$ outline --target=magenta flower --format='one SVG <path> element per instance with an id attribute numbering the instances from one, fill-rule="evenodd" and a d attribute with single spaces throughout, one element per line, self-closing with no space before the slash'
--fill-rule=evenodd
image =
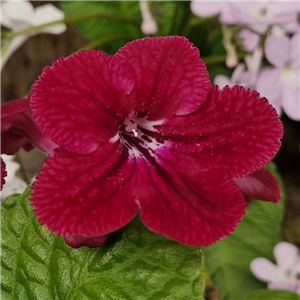
<path id="1" fill-rule="evenodd" d="M 2 158 L 2 157 L 0 158 L 1 164 L 1 177 L 0 190 L 2 190 L 3 186 L 5 183 L 5 177 L 7 176 L 6 167 L 4 162 Z"/>
<path id="2" fill-rule="evenodd" d="M 65 236 L 72 246 L 86 238 L 103 242 L 105 236 L 127 224 L 139 212 L 142 221 L 149 230 L 184 244 L 196 246 L 208 245 L 230 234 L 244 215 L 245 209 L 244 195 L 248 197 L 258 196 L 264 192 L 258 187 L 258 191 L 248 192 L 253 180 L 247 176 L 263 167 L 278 151 L 283 130 L 276 112 L 265 98 L 260 98 L 256 92 L 237 86 L 221 90 L 217 87 L 211 87 L 207 70 L 199 55 L 199 51 L 183 37 L 173 36 L 140 39 L 127 44 L 111 57 L 100 51 L 87 50 L 57 61 L 50 67 L 46 67 L 39 79 L 33 86 L 30 101 L 34 117 L 44 134 L 60 146 L 46 159 L 40 173 L 33 184 L 31 200 L 38 220 L 56 234 Z M 279 201 L 278 185 L 267 200 Z M 259 172 L 259 176 L 253 175 L 257 180 L 270 177 Z"/>
<path id="3" fill-rule="evenodd" d="M 28 99 L 19 99 L 8 102 L 1 106 L 1 154 L 14 155 L 21 147 L 28 151 L 35 147 L 44 152 L 52 154 L 57 145 L 50 139 L 44 135 L 38 127 L 37 124 L 33 118 Z"/>

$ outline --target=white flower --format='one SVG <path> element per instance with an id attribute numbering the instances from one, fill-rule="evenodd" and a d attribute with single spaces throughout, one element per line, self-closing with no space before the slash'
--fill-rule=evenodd
<path id="1" fill-rule="evenodd" d="M 27 186 L 27 184 L 20 178 L 16 176 L 16 172 L 17 172 L 20 166 L 19 164 L 13 161 L 14 156 L 9 155 L 1 154 L 1 156 L 4 162 L 5 162 L 7 175 L 5 178 L 5 183 L 1 192 L 1 199 L 5 198 L 13 193 L 23 193 Z"/>
<path id="2" fill-rule="evenodd" d="M 296 292 L 300 295 L 300 260 L 298 248 L 292 244 L 285 242 L 280 242 L 275 246 L 274 251 L 274 256 L 276 260 L 277 266 L 265 258 L 257 258 L 252 261 L 250 265 L 250 268 L 253 274 L 259 279 L 265 282 L 268 282 L 268 288 L 271 289 L 288 290 Z"/>
<path id="3" fill-rule="evenodd" d="M 222 88 L 226 85 L 232 86 L 235 85 L 241 85 L 245 87 L 254 89 L 263 57 L 263 50 L 259 47 L 254 50 L 253 55 L 247 55 L 245 58 L 245 62 L 247 67 L 246 71 L 245 65 L 241 63 L 237 65 L 232 75 L 231 79 L 223 75 L 219 75 L 215 77 L 214 84 L 219 85 L 220 88 Z"/>
<path id="4" fill-rule="evenodd" d="M 290 39 L 286 36 L 270 36 L 266 39 L 265 48 L 265 55 L 267 59 L 273 66 L 262 68 L 258 78 L 256 87 L 259 92 L 271 102 L 277 109 L 280 116 L 281 114 L 281 107 L 287 115 L 293 120 L 300 121 L 300 102 L 299 98 L 300 94 L 299 69 L 300 68 L 299 57 L 299 32 Z"/>
<path id="5" fill-rule="evenodd" d="M 2 16 L 1 25 L 2 25 L 10 29 L 14 32 L 27 29 L 33 26 L 37 26 L 45 24 L 54 21 L 58 21 L 64 19 L 64 13 L 60 10 L 51 4 L 47 4 L 34 8 L 31 3 L 25 0 L 21 1 L 8 1 L 1 3 L 2 12 Z M 27 38 L 33 35 L 33 33 L 30 34 L 17 36 L 11 41 L 2 58 L 2 67 L 15 50 L 21 46 Z M 66 24 L 59 24 L 52 26 L 46 27 L 34 33 L 34 34 L 43 32 L 48 33 L 55 34 L 59 34 L 66 30 Z"/>
<path id="6" fill-rule="evenodd" d="M 245 25 L 254 30 L 260 33 L 266 32 L 267 28 L 272 25 L 278 25 L 285 29 L 288 32 L 295 32 L 297 29 L 297 15 L 299 11 L 299 3 L 295 1 L 293 2 L 280 2 L 264 0 L 264 1 L 253 0 L 237 1 L 213 1 L 207 2 L 199 0 L 192 0 L 191 5 L 191 9 L 194 14 L 202 17 L 206 17 L 220 14 L 219 18 L 222 23 L 231 24 L 240 24 Z"/>
<path id="7" fill-rule="evenodd" d="M 157 25 L 154 19 L 153 18 L 148 6 L 148 4 L 146 0 L 143 0 L 139 1 L 139 4 L 142 16 L 143 21 L 141 27 L 142 32 L 147 35 L 151 35 L 156 33 L 158 29 L 157 30 Z"/>

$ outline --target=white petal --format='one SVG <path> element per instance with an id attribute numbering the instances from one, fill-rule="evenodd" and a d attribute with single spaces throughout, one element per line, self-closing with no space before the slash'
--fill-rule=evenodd
<path id="1" fill-rule="evenodd" d="M 296 89 L 291 89 L 291 87 L 287 86 L 286 85 L 283 89 L 282 97 L 281 101 L 283 110 L 288 116 L 290 118 L 296 121 L 300 121 L 300 94 L 299 87 Z"/>
<path id="2" fill-rule="evenodd" d="M 294 68 L 299 68 L 300 59 L 299 54 L 299 47 L 300 43 L 299 36 L 300 35 L 299 32 L 295 34 L 294 34 L 290 41 L 290 57 L 291 67 Z"/>
<path id="3" fill-rule="evenodd" d="M 266 282 L 280 281 L 282 277 L 282 274 L 276 265 L 275 265 L 265 258 L 255 258 L 250 264 L 250 269 L 253 274 L 259 279 Z"/>
<path id="4" fill-rule="evenodd" d="M 242 40 L 244 47 L 246 51 L 252 52 L 258 44 L 260 37 L 259 35 L 247 29 L 242 29 L 238 35 Z"/>
<path id="5" fill-rule="evenodd" d="M 280 281 L 282 282 L 272 282 L 268 284 L 268 289 L 285 290 L 289 291 L 293 291 L 299 294 L 300 296 L 300 280 L 297 284 L 297 282 L 284 282 Z"/>
<path id="6" fill-rule="evenodd" d="M 7 2 L 2 4 L 3 15 L 5 15 L 6 20 L 9 19 L 11 23 L 10 29 L 14 30 L 18 30 L 20 29 L 20 25 L 18 24 L 22 23 L 23 24 L 23 28 L 26 28 L 26 24 L 29 25 L 31 20 L 34 13 L 34 9 L 31 3 L 29 2 Z"/>
<path id="7" fill-rule="evenodd" d="M 278 266 L 283 269 L 290 269 L 294 264 L 298 262 L 298 248 L 294 245 L 290 243 L 286 242 L 279 242 L 275 247 L 273 252 Z"/>
<path id="8" fill-rule="evenodd" d="M 220 14 L 223 11 L 221 10 L 227 9 L 227 4 L 223 1 L 213 2 L 215 3 L 208 2 L 204 2 L 200 0 L 192 0 L 191 3 L 191 9 L 194 14 L 201 17 L 208 17 Z"/>
<path id="9" fill-rule="evenodd" d="M 284 36 L 278 37 L 272 35 L 267 37 L 265 44 L 265 54 L 268 61 L 272 64 L 278 68 L 282 68 L 283 66 L 289 62 L 290 45 L 290 41 L 288 37 Z"/>
<path id="10" fill-rule="evenodd" d="M 223 75 L 217 75 L 214 80 L 214 84 L 219 86 L 221 90 L 224 86 L 228 85 L 231 86 L 233 86 L 234 85 L 227 76 Z"/>
<path id="11" fill-rule="evenodd" d="M 33 18 L 31 21 L 32 26 L 36 26 L 45 24 L 50 22 L 57 21 L 64 19 L 64 13 L 60 10 L 51 4 L 48 4 L 37 7 L 35 10 L 35 13 Z M 54 26 L 48 27 L 42 30 L 44 32 L 55 34 L 59 34 L 66 30 L 66 25 L 64 24 L 60 24 Z"/>

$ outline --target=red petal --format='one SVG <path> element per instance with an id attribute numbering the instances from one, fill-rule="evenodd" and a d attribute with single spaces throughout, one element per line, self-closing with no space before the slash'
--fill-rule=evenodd
<path id="1" fill-rule="evenodd" d="M 130 98 L 132 108 L 142 116 L 147 116 L 147 120 L 156 120 L 165 118 L 174 114 L 180 115 L 189 113 L 195 110 L 204 101 L 210 87 L 209 75 L 204 63 L 199 57 L 199 50 L 191 45 L 186 38 L 177 36 L 172 36 L 168 37 L 159 37 L 139 39 L 127 44 L 117 52 L 115 56 L 120 59 L 130 67 L 135 74 L 136 82 Z"/>
<path id="2" fill-rule="evenodd" d="M 127 154 L 119 143 L 113 144 L 108 143 L 88 155 L 77 155 L 61 150 L 56 152 L 53 156 L 46 159 L 40 172 L 33 184 L 31 201 L 34 208 L 34 212 L 41 224 L 45 225 L 54 233 L 65 236 L 82 235 L 89 237 L 102 236 L 120 228 L 129 222 L 133 218 L 137 211 L 137 205 L 135 202 L 136 194 L 132 186 L 135 181 L 133 165 L 127 162 Z"/>
<path id="3" fill-rule="evenodd" d="M 134 80 L 132 73 L 123 65 L 114 58 L 108 56 L 101 51 L 85 50 L 66 58 L 55 61 L 52 67 L 46 67 L 39 79 L 32 87 L 32 93 L 30 96 L 30 103 L 37 122 L 45 133 L 49 137 L 63 148 L 69 151 L 80 154 L 90 153 L 99 147 L 101 143 L 106 141 L 115 135 L 120 121 L 128 112 L 124 104 L 126 96 L 132 91 Z"/>
<path id="4" fill-rule="evenodd" d="M 220 91 L 215 85 L 211 90 L 205 102 L 201 105 L 197 111 L 190 115 L 184 116 L 174 117 L 167 121 L 161 126 L 157 126 L 157 130 L 164 136 L 162 138 L 170 141 L 170 151 L 174 152 L 174 158 L 177 162 L 176 156 L 177 152 L 186 154 L 194 159 L 201 168 L 214 168 L 221 169 L 233 177 L 241 177 L 253 172 L 267 164 L 275 155 L 279 149 L 281 144 L 280 139 L 283 134 L 283 128 L 279 118 L 275 110 L 268 102 L 266 98 L 260 98 L 257 92 L 238 86 L 232 88 L 226 87 Z"/>
<path id="5" fill-rule="evenodd" d="M 108 236 L 109 235 L 92 237 L 87 237 L 80 235 L 74 235 L 72 236 L 64 236 L 65 241 L 70 247 L 74 248 L 78 248 L 84 246 L 92 248 L 94 248 L 102 246 L 105 242 Z"/>
<path id="6" fill-rule="evenodd" d="M 1 185 L 0 190 L 2 190 L 2 188 L 5 182 L 5 177 L 7 176 L 6 167 L 4 162 L 1 156 Z"/>
<path id="7" fill-rule="evenodd" d="M 166 173 L 161 169 L 158 173 L 156 168 L 144 165 L 143 168 L 140 164 L 139 168 L 144 184 L 138 199 L 140 203 L 141 219 L 146 226 L 152 231 L 179 242 L 180 243 L 193 246 L 205 246 L 213 243 L 230 234 L 235 228 L 243 216 L 245 211 L 245 203 L 241 194 L 232 180 L 226 178 L 226 176 L 220 172 L 215 170 L 195 170 L 194 174 L 186 174 L 177 169 L 172 170 L 171 166 Z"/>
<path id="8" fill-rule="evenodd" d="M 48 138 L 41 132 L 36 123 L 33 119 L 29 104 L 29 99 L 20 99 L 6 103 L 1 106 L 1 137 L 2 143 L 1 148 L 1 152 L 9 155 L 13 155 L 22 147 L 26 150 L 30 150 L 33 148 L 32 144 L 33 145 L 42 151 L 48 153 L 53 153 L 53 151 L 57 146 L 53 141 Z"/>
<path id="9" fill-rule="evenodd" d="M 279 185 L 276 179 L 269 171 L 264 168 L 261 168 L 255 172 L 248 175 L 242 178 L 233 179 L 238 186 L 240 190 L 248 200 L 249 198 L 254 199 L 263 200 L 272 202 L 276 202 L 280 200 L 280 192 Z"/>

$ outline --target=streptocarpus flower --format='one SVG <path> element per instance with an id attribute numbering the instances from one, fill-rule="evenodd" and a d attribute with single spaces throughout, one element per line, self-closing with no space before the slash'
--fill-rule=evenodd
<path id="1" fill-rule="evenodd" d="M 300 295 L 300 259 L 299 252 L 298 248 L 294 245 L 287 242 L 280 242 L 275 246 L 274 251 L 274 256 L 276 260 L 276 265 L 267 259 L 262 257 L 254 259 L 250 264 L 250 268 L 253 274 L 259 279 L 265 282 L 268 282 L 268 288 L 271 289 L 288 290 L 296 292 Z"/>
<path id="2" fill-rule="evenodd" d="M 299 80 L 300 68 L 299 40 L 300 32 L 296 33 L 290 39 L 286 36 L 276 37 L 272 35 L 267 37 L 265 45 L 265 54 L 267 59 L 273 66 L 266 67 L 260 70 L 256 86 L 263 96 L 267 96 L 271 103 L 277 104 L 279 116 L 283 110 L 287 115 L 291 119 L 298 121 L 300 120 L 300 101 L 299 97 L 300 93 L 300 84 Z"/>
<path id="3" fill-rule="evenodd" d="M 205 17 L 220 14 L 219 18 L 222 23 L 231 24 L 242 24 L 261 34 L 265 33 L 269 27 L 274 25 L 279 26 L 287 32 L 296 32 L 298 27 L 297 20 L 297 15 L 299 11 L 299 4 L 296 2 L 289 2 L 261 1 L 254 0 L 246 1 L 219 1 L 213 4 L 210 2 L 196 0 L 192 0 L 191 7 L 193 13 L 201 17 Z"/>
<path id="4" fill-rule="evenodd" d="M 45 136 L 38 127 L 37 124 L 33 118 L 28 99 L 17 99 L 1 105 L 1 154 L 14 155 L 21 147 L 28 151 L 35 147 L 46 153 L 52 154 L 57 145 L 52 140 Z"/>
<path id="5" fill-rule="evenodd" d="M 94 239 L 108 234 L 124 226 L 139 212 L 142 222 L 152 231 L 184 244 L 198 246 L 208 245 L 230 234 L 244 215 L 245 209 L 244 195 L 250 196 L 246 189 L 251 183 L 247 176 L 263 167 L 278 151 L 283 129 L 276 112 L 265 98 L 260 98 L 256 92 L 237 86 L 220 90 L 217 86 L 211 87 L 207 70 L 199 55 L 199 51 L 183 37 L 173 36 L 140 39 L 127 44 L 111 57 L 100 51 L 82 51 L 67 58 L 56 61 L 52 67 L 46 67 L 39 79 L 33 86 L 30 101 L 34 117 L 44 134 L 60 146 L 46 159 L 40 173 L 33 184 L 31 200 L 36 215 L 40 223 L 45 225 L 54 233 L 65 236 L 74 244 L 83 237 Z M 242 192 L 235 181 L 238 177 L 246 181 Z"/>

